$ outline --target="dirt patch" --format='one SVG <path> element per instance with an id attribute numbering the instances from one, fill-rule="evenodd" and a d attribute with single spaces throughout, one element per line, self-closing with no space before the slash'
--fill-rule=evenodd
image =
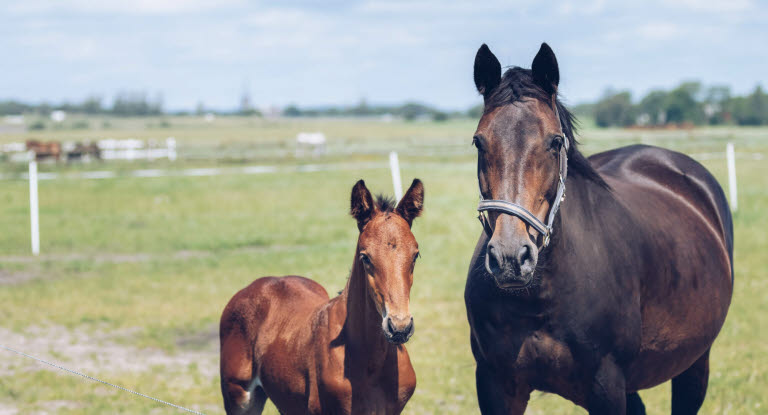
<path id="1" fill-rule="evenodd" d="M 189 350 L 206 351 L 218 353 L 219 343 L 219 328 L 218 324 L 213 324 L 203 331 L 178 337 L 176 344 L 181 348 Z"/>
<path id="2" fill-rule="evenodd" d="M 68 329 L 62 326 L 31 327 L 21 333 L 0 327 L 0 344 L 73 370 L 92 375 L 103 373 L 128 372 L 141 372 L 153 368 L 167 368 L 168 372 L 186 371 L 193 366 L 203 377 L 210 378 L 218 376 L 218 342 L 205 341 L 206 348 L 192 350 L 184 349 L 176 353 L 171 354 L 158 349 L 134 347 L 120 343 L 119 340 L 130 336 L 136 330 L 124 330 L 109 332 L 93 332 L 80 329 Z M 26 357 L 4 350 L 0 350 L 3 357 L 0 361 L 0 376 L 12 374 L 20 370 L 48 369 L 59 370 Z M 208 338 L 210 334 L 206 333 L 199 338 Z"/>
<path id="3" fill-rule="evenodd" d="M 18 414 L 18 410 L 16 407 L 9 404 L 0 403 L 0 415 L 16 415 Z"/>
<path id="4" fill-rule="evenodd" d="M 153 260 L 166 260 L 170 258 L 177 260 L 195 259 L 211 257 L 221 251 L 193 250 L 181 250 L 168 253 L 94 253 L 90 254 L 72 253 L 64 253 L 42 254 L 38 256 L 24 255 L 16 255 L 0 256 L 0 262 L 12 263 L 31 264 L 43 262 L 60 262 L 87 261 L 97 263 L 128 263 L 145 262 Z M 301 250 L 308 249 L 309 245 L 258 245 L 233 248 L 224 252 L 242 253 L 259 252 L 279 252 Z"/>
<path id="5" fill-rule="evenodd" d="M 0 269 L 0 285 L 10 285 L 23 283 L 32 280 L 36 279 L 40 276 L 38 273 L 30 271 L 12 271 Z"/>

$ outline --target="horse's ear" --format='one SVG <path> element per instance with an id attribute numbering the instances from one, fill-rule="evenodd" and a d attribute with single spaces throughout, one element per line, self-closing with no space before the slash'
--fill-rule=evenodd
<path id="1" fill-rule="evenodd" d="M 372 217 L 375 211 L 375 207 L 372 195 L 366 186 L 363 180 L 359 180 L 352 189 L 351 196 L 351 204 L 350 213 L 357 221 L 359 230 L 362 231 L 363 227 Z"/>
<path id="2" fill-rule="evenodd" d="M 418 179 L 414 179 L 410 187 L 398 204 L 396 210 L 399 215 L 405 219 L 411 227 L 413 220 L 421 214 L 423 208 L 424 194 L 424 188 L 422 182 Z"/>
<path id="3" fill-rule="evenodd" d="M 559 70 L 557 60 L 554 53 L 547 43 L 542 43 L 540 48 L 532 63 L 532 71 L 534 82 L 550 94 L 555 94 L 559 83 Z"/>
<path id="4" fill-rule="evenodd" d="M 497 58 L 490 50 L 486 44 L 483 44 L 477 52 L 474 63 L 474 79 L 476 87 L 479 93 L 485 97 L 489 95 L 492 90 L 498 86 L 501 80 L 501 66 Z"/>

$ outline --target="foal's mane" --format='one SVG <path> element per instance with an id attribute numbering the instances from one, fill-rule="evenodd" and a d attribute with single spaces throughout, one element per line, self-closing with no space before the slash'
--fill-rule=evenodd
<path id="1" fill-rule="evenodd" d="M 551 106 L 552 96 L 534 82 L 531 70 L 518 67 L 511 67 L 504 74 L 499 85 L 486 97 L 484 112 L 486 113 L 498 107 L 519 102 L 527 98 L 532 98 L 540 100 Z M 578 148 L 578 142 L 575 137 L 578 121 L 574 115 L 556 97 L 556 103 L 563 131 L 569 141 L 570 147 L 568 154 L 568 173 L 579 175 L 605 188 L 611 189 Z"/>
<path id="2" fill-rule="evenodd" d="M 393 197 L 382 194 L 377 194 L 375 203 L 379 211 L 385 213 L 394 212 L 396 205 L 395 199 Z"/>

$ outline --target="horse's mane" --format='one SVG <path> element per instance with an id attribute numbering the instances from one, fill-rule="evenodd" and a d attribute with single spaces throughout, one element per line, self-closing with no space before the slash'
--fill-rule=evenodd
<path id="1" fill-rule="evenodd" d="M 375 203 L 381 212 L 393 212 L 396 207 L 396 203 L 393 197 L 381 194 L 377 194 Z"/>
<path id="2" fill-rule="evenodd" d="M 503 75 L 500 83 L 485 100 L 485 109 L 486 113 L 497 107 L 515 103 L 527 98 L 537 99 L 551 105 L 552 96 L 534 82 L 531 70 L 518 67 L 511 67 Z M 580 175 L 607 189 L 610 188 L 584 155 L 578 150 L 578 142 L 575 137 L 578 121 L 574 115 L 556 97 L 556 103 L 563 131 L 570 143 L 568 158 L 568 173 Z"/>

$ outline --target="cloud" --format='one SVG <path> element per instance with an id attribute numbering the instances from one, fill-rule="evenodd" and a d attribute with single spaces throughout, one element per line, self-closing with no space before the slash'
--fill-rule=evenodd
<path id="1" fill-rule="evenodd" d="M 735 74 L 713 80 L 732 84 L 743 79 L 751 84 L 768 73 L 765 61 L 752 51 L 768 34 L 766 8 L 751 0 L 707 1 L 628 0 L 623 2 L 558 0 L 552 2 L 491 0 L 484 1 L 394 0 L 385 1 L 237 0 L 152 0 L 91 2 L 84 0 L 30 1 L 0 3 L 0 27 L 4 56 L 15 65 L 6 69 L 0 99 L 10 96 L 77 99 L 80 94 L 111 94 L 124 87 L 164 91 L 169 107 L 192 107 L 200 98 L 210 105 L 235 105 L 244 79 L 249 79 L 257 104 L 296 102 L 300 104 L 351 103 L 365 95 L 371 102 L 414 99 L 454 108 L 477 102 L 471 80 L 472 60 L 479 44 L 488 43 L 504 65 L 517 64 L 528 66 L 542 40 L 551 44 L 558 54 L 566 92 L 575 102 L 596 96 L 606 85 L 653 85 L 693 76 L 707 77 L 690 71 L 709 67 L 715 74 Z M 656 73 L 653 65 L 664 60 Z"/>
<path id="2" fill-rule="evenodd" d="M 131 1 L 107 0 L 101 1 L 79 0 L 59 0 L 55 1 L 37 0 L 26 0 L 19 2 L 9 2 L 5 8 L 7 12 L 18 15 L 31 15 L 55 13 L 86 14 L 118 14 L 141 15 L 164 15 L 184 13 L 197 13 L 230 7 L 248 5 L 244 0 L 221 0 L 217 1 L 193 0 L 135 0 Z"/>
<path id="3" fill-rule="evenodd" d="M 680 36 L 683 31 L 679 25 L 671 22 L 666 22 L 660 21 L 656 22 L 644 23 L 637 28 L 635 32 L 643 38 L 648 40 L 659 41 L 666 41 Z"/>
<path id="4" fill-rule="evenodd" d="M 666 3 L 672 5 L 695 12 L 719 13 L 728 12 L 746 12 L 751 10 L 755 7 L 755 3 L 751 0 L 678 0 L 675 2 Z"/>

